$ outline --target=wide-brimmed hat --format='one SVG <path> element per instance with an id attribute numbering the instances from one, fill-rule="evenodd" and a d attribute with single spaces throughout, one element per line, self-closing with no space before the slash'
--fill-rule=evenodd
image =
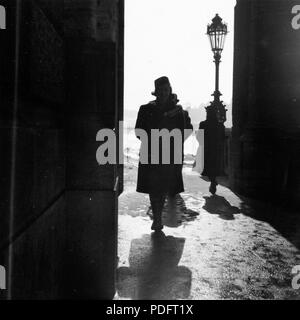
<path id="1" fill-rule="evenodd" d="M 160 85 L 169 84 L 167 85 L 171 86 L 168 77 L 164 76 L 163 76 L 159 78 L 154 81 L 154 83 L 155 89 L 153 93 L 152 91 L 152 95 L 156 95 L 156 94 L 158 87 L 162 86 Z"/>

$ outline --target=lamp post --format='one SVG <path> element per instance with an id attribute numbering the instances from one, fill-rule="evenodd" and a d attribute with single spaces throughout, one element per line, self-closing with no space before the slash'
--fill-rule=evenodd
<path id="1" fill-rule="evenodd" d="M 216 16 L 212 19 L 212 23 L 207 27 L 207 34 L 209 38 L 214 57 L 215 67 L 215 90 L 212 95 L 214 99 L 206 109 L 207 114 L 206 121 L 201 122 L 199 128 L 204 130 L 204 169 L 202 173 L 203 176 L 208 176 L 211 182 L 210 189 L 211 193 L 215 195 L 217 183 L 216 177 L 219 176 L 224 175 L 224 167 L 223 160 L 225 136 L 225 128 L 224 123 L 226 120 L 226 111 L 225 106 L 220 99 L 221 94 L 219 90 L 219 67 L 221 60 L 221 54 L 223 50 L 226 36 L 228 32 L 226 24 L 222 22 L 222 20 L 217 13 Z"/>
<path id="2" fill-rule="evenodd" d="M 226 36 L 228 32 L 227 29 L 227 25 L 224 23 L 222 23 L 222 19 L 217 13 L 216 16 L 212 19 L 212 23 L 207 26 L 207 34 L 209 38 L 211 46 L 214 56 L 214 61 L 216 66 L 215 71 L 215 90 L 212 96 L 214 96 L 214 100 L 208 108 L 214 109 L 214 113 L 216 111 L 217 119 L 220 123 L 224 123 L 226 120 L 226 111 L 225 107 L 220 99 L 221 94 L 219 90 L 219 67 L 221 60 L 221 54 L 223 50 Z"/>

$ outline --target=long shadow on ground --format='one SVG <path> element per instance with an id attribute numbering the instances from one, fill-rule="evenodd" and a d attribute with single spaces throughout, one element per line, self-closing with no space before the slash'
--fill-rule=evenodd
<path id="1" fill-rule="evenodd" d="M 182 255 L 185 242 L 185 238 L 178 238 L 171 236 L 167 236 L 162 232 L 149 235 L 145 235 L 140 239 L 134 239 L 131 244 L 129 259 L 129 267 L 120 267 L 117 271 L 117 291 L 119 296 L 125 298 L 130 298 L 135 300 L 170 299 L 187 299 L 190 294 L 192 273 L 189 269 L 183 266 L 177 266 Z"/>
<path id="2" fill-rule="evenodd" d="M 212 214 L 218 214 L 220 218 L 224 219 L 225 220 L 234 220 L 234 215 L 237 214 L 241 213 L 241 209 L 237 207 L 231 205 L 224 197 L 216 195 L 214 195 L 209 197 L 207 196 L 204 197 L 205 201 L 205 205 L 203 207 L 206 211 Z"/>

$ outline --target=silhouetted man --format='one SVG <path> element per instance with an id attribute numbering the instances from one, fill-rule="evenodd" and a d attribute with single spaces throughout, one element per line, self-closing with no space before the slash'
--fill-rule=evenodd
<path id="1" fill-rule="evenodd" d="M 170 202 L 174 199 L 175 195 L 184 191 L 182 174 L 183 156 L 183 145 L 185 138 L 184 129 L 193 129 L 187 110 L 185 112 L 178 103 L 177 96 L 173 93 L 168 77 L 161 77 L 155 81 L 155 90 L 152 94 L 156 96 L 156 100 L 140 107 L 136 124 L 136 129 L 142 129 L 147 132 L 148 140 L 148 164 L 144 164 L 140 161 L 138 171 L 137 192 L 148 193 L 150 198 L 151 205 L 153 213 L 153 219 L 152 230 L 158 231 L 163 228 L 161 219 L 162 211 L 166 197 L 169 197 Z M 174 152 L 174 147 L 178 147 L 175 140 L 171 140 L 168 150 L 163 150 L 162 141 L 159 139 L 159 164 L 153 164 L 153 160 L 151 156 L 151 139 L 153 139 L 153 133 L 152 129 L 159 129 L 157 130 L 167 129 L 169 133 L 174 129 L 179 129 L 181 133 L 182 138 L 180 142 L 181 154 L 180 162 L 175 161 L 176 155 Z M 162 151 L 170 153 L 170 161 L 167 165 L 162 162 Z M 145 148 L 143 139 L 141 149 Z"/>
<path id="2" fill-rule="evenodd" d="M 225 128 L 223 123 L 218 121 L 216 114 L 213 110 L 207 109 L 207 119 L 199 124 L 199 129 L 204 129 L 204 169 L 202 173 L 203 176 L 207 176 L 211 182 L 209 190 L 212 194 L 216 194 L 216 188 L 218 184 L 217 177 L 224 175 L 223 155 L 224 151 L 225 132 Z"/>

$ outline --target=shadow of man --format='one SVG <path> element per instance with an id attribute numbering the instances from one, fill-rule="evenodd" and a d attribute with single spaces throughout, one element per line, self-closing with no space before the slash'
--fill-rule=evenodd
<path id="1" fill-rule="evenodd" d="M 227 220 L 234 220 L 234 215 L 237 214 L 241 213 L 241 210 L 237 207 L 231 205 L 224 197 L 216 195 L 213 195 L 209 197 L 206 196 L 204 197 L 205 201 L 205 206 L 204 204 L 203 209 L 212 214 L 218 214 L 222 219 Z"/>
<path id="2" fill-rule="evenodd" d="M 134 239 L 131 244 L 129 259 L 130 267 L 120 267 L 117 271 L 117 292 L 120 297 L 129 298 L 136 300 L 149 300 L 156 299 L 160 300 L 165 299 L 170 300 L 183 299 L 187 299 L 190 294 L 192 273 L 189 269 L 183 266 L 178 266 L 180 260 L 182 255 L 185 241 L 185 238 L 178 238 L 171 236 L 166 236 L 163 232 L 159 232 L 149 235 L 145 235 L 140 239 Z"/>
<path id="3" fill-rule="evenodd" d="M 162 214 L 162 221 L 164 225 L 168 227 L 175 228 L 185 223 L 190 222 L 195 220 L 199 214 L 199 213 L 195 211 L 188 208 L 185 201 L 181 195 L 179 193 L 173 197 L 167 197 L 167 200 L 165 202 Z M 150 206 L 147 213 L 152 219 L 152 211 Z"/>

